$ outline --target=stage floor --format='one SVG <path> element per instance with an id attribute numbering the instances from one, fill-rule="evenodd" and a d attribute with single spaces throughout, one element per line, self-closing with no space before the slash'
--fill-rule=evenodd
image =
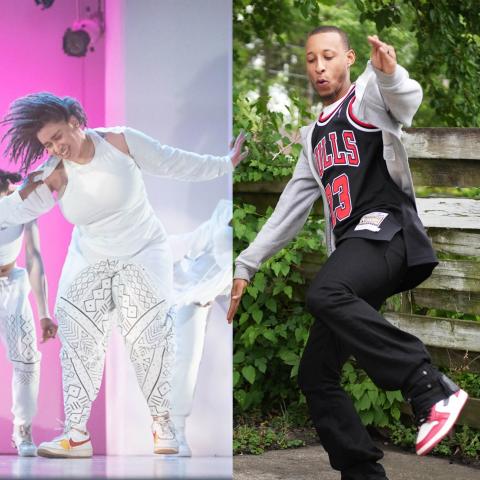
<path id="1" fill-rule="evenodd" d="M 77 479 L 90 478 L 121 478 L 196 479 L 214 480 L 221 479 L 232 479 L 232 473 L 233 465 L 232 458 L 224 457 L 197 457 L 191 458 L 144 456 L 95 456 L 90 459 L 50 459 L 38 457 L 30 458 L 21 458 L 17 456 L 5 455 L 0 455 L 0 478 L 15 478 L 58 479 L 73 478 Z"/>

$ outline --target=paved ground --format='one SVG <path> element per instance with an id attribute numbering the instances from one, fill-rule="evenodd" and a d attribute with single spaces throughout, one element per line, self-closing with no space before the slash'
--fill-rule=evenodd
<path id="1" fill-rule="evenodd" d="M 234 480 L 340 480 L 340 474 L 332 470 L 329 464 L 327 455 L 321 446 L 316 445 L 303 448 L 279 451 L 271 451 L 259 456 L 234 456 Z M 448 459 L 428 456 L 421 457 L 389 447 L 382 446 L 386 456 L 382 462 L 387 472 L 389 480 L 480 480 L 480 469 L 457 464 L 450 464 Z"/>

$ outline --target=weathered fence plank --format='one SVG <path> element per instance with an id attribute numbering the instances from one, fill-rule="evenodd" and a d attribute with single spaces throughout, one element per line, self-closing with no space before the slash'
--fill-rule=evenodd
<path id="1" fill-rule="evenodd" d="M 437 290 L 421 289 L 416 288 L 412 293 L 416 306 L 450 311 L 467 313 L 469 314 L 480 315 L 480 295 L 475 293 L 465 292 L 456 292 Z"/>
<path id="2" fill-rule="evenodd" d="M 438 252 L 441 253 L 466 256 L 471 257 L 480 257 L 480 232 L 470 231 L 458 231 L 451 229 L 446 229 L 428 228 L 428 234 L 432 241 L 434 249 Z"/>
<path id="3" fill-rule="evenodd" d="M 440 262 L 434 270 L 431 276 L 417 288 L 461 291 L 466 292 L 480 292 L 480 262 L 461 260 L 445 260 Z"/>
<path id="4" fill-rule="evenodd" d="M 431 227 L 457 229 L 472 229 L 476 230 L 480 229 L 480 200 L 461 198 L 417 198 L 417 204 L 419 215 L 423 223 L 427 227 Z"/>
<path id="5" fill-rule="evenodd" d="M 407 331 L 418 337 L 427 345 L 438 347 L 472 351 L 473 352 L 480 352 L 480 324 L 474 321 L 458 320 L 445 318 L 406 314 L 391 312 L 385 312 L 385 318 L 400 329 Z"/>
<path id="6" fill-rule="evenodd" d="M 480 186 L 480 169 L 478 160 L 447 160 L 443 159 L 409 159 L 411 169 L 414 182 L 414 185 L 419 185 L 431 187 L 434 186 L 459 187 L 476 187 Z"/>
<path id="7" fill-rule="evenodd" d="M 480 128 L 417 128 L 413 129 L 406 129 L 402 137 L 402 141 L 410 158 L 438 158 L 465 159 L 480 160 L 480 150 L 478 146 L 480 143 Z"/>

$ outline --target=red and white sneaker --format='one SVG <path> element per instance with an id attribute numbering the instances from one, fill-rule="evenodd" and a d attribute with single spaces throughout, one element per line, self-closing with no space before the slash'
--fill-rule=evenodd
<path id="1" fill-rule="evenodd" d="M 421 424 L 417 437 L 416 444 L 416 453 L 419 455 L 426 455 L 447 435 L 454 425 L 460 414 L 468 398 L 468 394 L 463 390 L 460 389 L 447 398 L 436 403 L 431 409 L 425 422 Z"/>
<path id="2" fill-rule="evenodd" d="M 70 430 L 55 438 L 49 442 L 44 442 L 39 445 L 37 452 L 38 455 L 42 457 L 53 458 L 89 458 L 93 456 L 93 451 L 89 433 L 79 430 L 73 427 Z"/>

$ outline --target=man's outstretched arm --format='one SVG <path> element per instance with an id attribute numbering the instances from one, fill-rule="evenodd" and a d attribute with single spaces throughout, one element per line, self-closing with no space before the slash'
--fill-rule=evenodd
<path id="1" fill-rule="evenodd" d="M 354 109 L 360 118 L 369 118 L 368 109 L 384 108 L 398 122 L 407 127 L 411 125 L 413 118 L 419 107 L 423 97 L 422 88 L 418 82 L 410 78 L 407 70 L 397 63 L 396 54 L 394 47 L 379 40 L 377 36 L 369 36 L 368 40 L 371 46 L 371 52 L 370 65 L 367 69 L 373 67 L 376 77 L 378 89 L 376 96 L 378 97 L 378 90 L 381 96 L 375 102 L 375 92 L 371 90 L 372 85 L 367 85 L 365 100 L 362 105 L 354 104 Z"/>
<path id="2" fill-rule="evenodd" d="M 291 241 L 304 225 L 314 203 L 320 197 L 320 190 L 317 182 L 313 176 L 305 154 L 302 152 L 292 177 L 285 188 L 272 214 L 249 247 L 239 254 L 235 262 L 234 284 L 232 291 L 232 302 L 227 317 L 230 323 L 235 314 L 245 287 L 264 261 L 274 255 Z"/>

